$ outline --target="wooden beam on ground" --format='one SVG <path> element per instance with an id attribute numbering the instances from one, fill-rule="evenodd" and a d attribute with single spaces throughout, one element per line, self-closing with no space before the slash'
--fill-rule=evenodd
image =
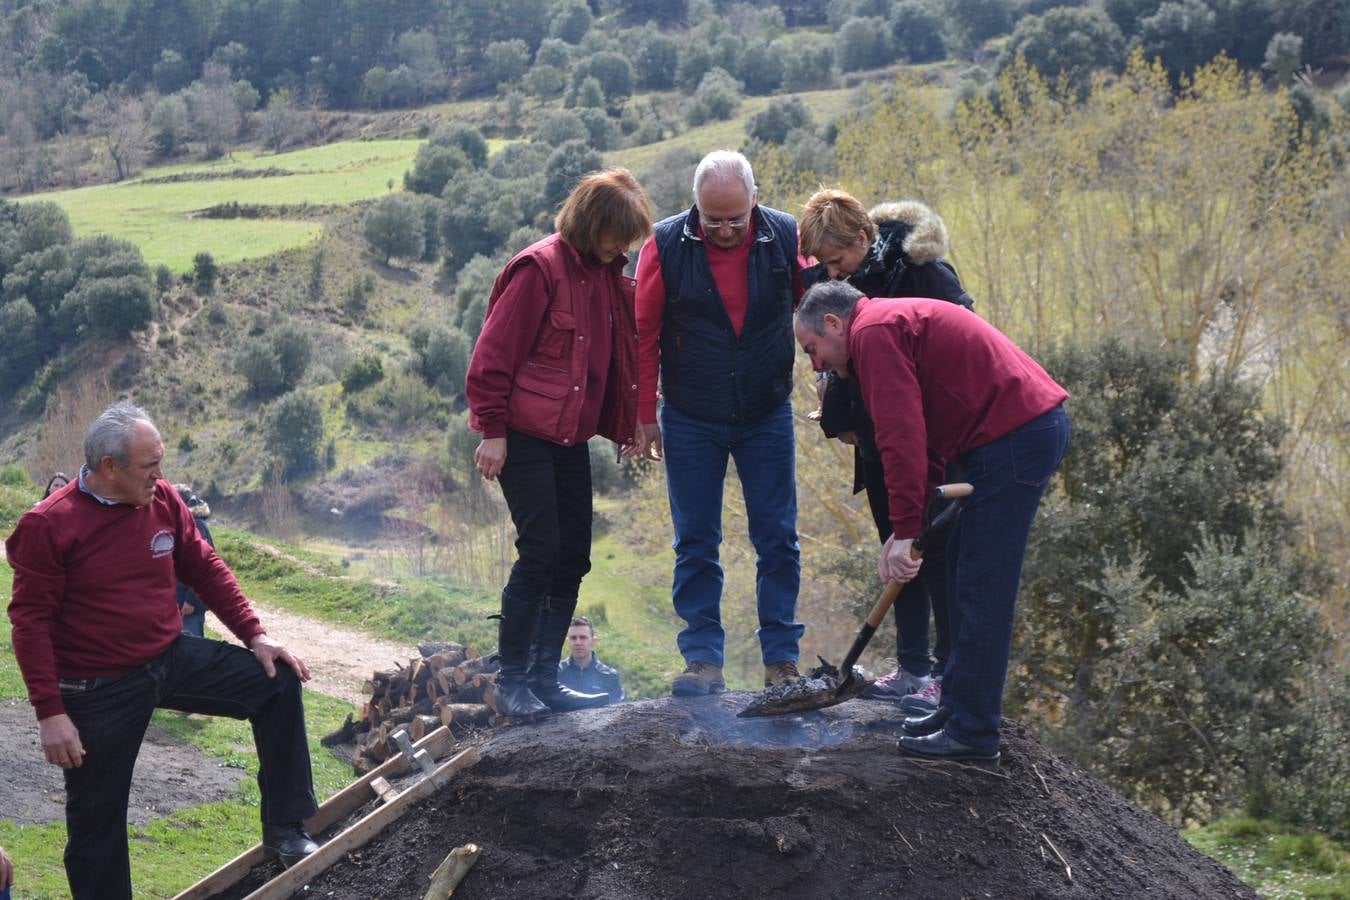
<path id="1" fill-rule="evenodd" d="M 244 900 L 278 900 L 289 897 L 312 879 L 335 863 L 345 854 L 366 844 L 397 819 L 415 802 L 429 796 L 448 782 L 455 772 L 475 764 L 481 759 L 476 748 L 469 748 L 457 754 L 428 776 L 397 796 L 394 800 L 376 809 L 344 831 L 325 842 L 317 851 L 245 897 Z"/>
<path id="2" fill-rule="evenodd" d="M 377 779 L 386 779 L 406 774 L 410 768 L 409 760 L 400 753 L 337 793 L 320 805 L 316 814 L 304 823 L 307 830 L 315 836 L 374 799 L 377 795 L 372 783 Z M 197 883 L 175 896 L 174 900 L 201 900 L 212 897 L 243 879 L 251 871 L 270 857 L 259 843 L 238 856 Z M 456 743 L 448 728 L 441 727 L 413 745 L 415 749 L 425 749 L 433 758 L 440 758 L 449 753 Z"/>

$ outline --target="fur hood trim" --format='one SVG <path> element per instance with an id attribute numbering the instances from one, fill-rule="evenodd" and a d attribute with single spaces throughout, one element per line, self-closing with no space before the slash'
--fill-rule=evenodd
<path id="1" fill-rule="evenodd" d="M 905 254 L 914 264 L 925 265 L 945 258 L 949 251 L 948 231 L 941 217 L 921 202 L 911 200 L 886 202 L 876 205 L 869 213 L 869 217 L 880 227 L 889 222 L 896 222 L 907 226 L 908 232 L 903 239 L 902 248 Z"/>

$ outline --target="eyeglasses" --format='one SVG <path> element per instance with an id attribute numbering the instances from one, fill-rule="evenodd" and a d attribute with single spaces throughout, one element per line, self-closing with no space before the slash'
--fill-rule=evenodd
<path id="1" fill-rule="evenodd" d="M 745 227 L 750 222 L 751 214 L 747 213 L 739 218 L 720 220 L 704 218 L 700 220 L 703 227 L 708 230 L 715 230 L 723 228 L 738 229 Z"/>

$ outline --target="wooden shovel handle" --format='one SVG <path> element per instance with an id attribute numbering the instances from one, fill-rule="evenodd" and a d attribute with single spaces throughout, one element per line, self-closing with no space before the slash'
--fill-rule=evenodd
<path id="1" fill-rule="evenodd" d="M 893 581 L 888 583 L 866 619 L 867 625 L 874 630 L 880 625 L 886 614 L 893 604 L 902 587 L 902 583 Z"/>

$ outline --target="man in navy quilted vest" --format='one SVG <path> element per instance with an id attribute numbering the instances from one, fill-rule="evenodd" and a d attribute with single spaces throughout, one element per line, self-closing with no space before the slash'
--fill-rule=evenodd
<path id="1" fill-rule="evenodd" d="M 794 618 L 800 580 L 799 544 L 796 530 L 795 447 L 790 399 L 794 345 L 791 318 L 800 290 L 797 228 L 791 215 L 758 205 L 752 168 L 742 154 L 722 149 L 709 154 L 696 166 L 693 208 L 658 223 L 642 249 L 637 269 L 637 320 L 639 339 L 639 418 L 645 455 L 664 460 L 675 537 L 674 608 L 686 624 L 677 641 L 687 667 L 671 684 L 676 697 L 723 692 L 724 634 L 720 611 L 724 575 L 719 559 L 727 460 L 734 460 L 745 500 L 749 535 L 756 552 L 758 631 L 767 687 L 797 678 L 798 642 L 804 629 Z"/>

